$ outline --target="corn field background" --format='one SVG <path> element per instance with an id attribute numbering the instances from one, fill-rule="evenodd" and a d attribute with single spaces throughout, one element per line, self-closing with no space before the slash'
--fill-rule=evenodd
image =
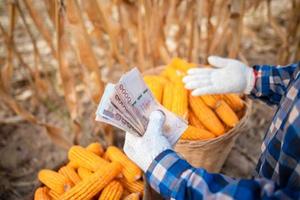
<path id="1" fill-rule="evenodd" d="M 107 82 L 114 82 L 125 72 L 134 66 L 138 67 L 141 71 L 168 63 L 170 59 L 176 56 L 197 63 L 207 63 L 206 58 L 212 54 L 240 59 L 249 65 L 258 64 L 286 64 L 300 60 L 300 0 L 143 0 L 0 0 L 0 135 L 0 199 L 30 199 L 37 184 L 36 174 L 40 168 L 53 168 L 65 161 L 66 149 L 73 144 L 80 144 L 84 145 L 96 140 L 105 145 L 112 144 L 122 145 L 122 135 L 115 129 L 107 125 L 95 122 L 95 110 Z M 256 163 L 262 138 L 272 117 L 273 109 L 255 102 L 247 133 L 239 138 L 224 167 L 223 173 L 237 177 L 249 177 Z"/>

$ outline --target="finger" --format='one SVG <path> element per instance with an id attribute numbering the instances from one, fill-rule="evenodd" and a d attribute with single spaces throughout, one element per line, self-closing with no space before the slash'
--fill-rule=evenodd
<path id="1" fill-rule="evenodd" d="M 131 133 L 127 132 L 126 133 L 125 138 L 124 147 L 127 146 L 131 146 L 139 141 L 141 138 L 140 136 L 136 136 Z"/>
<path id="2" fill-rule="evenodd" d="M 210 77 L 206 75 L 189 75 L 185 76 L 182 80 L 184 83 L 189 83 L 187 82 L 195 81 L 203 79 L 207 79 Z"/>
<path id="3" fill-rule="evenodd" d="M 201 87 L 203 88 L 198 88 L 192 91 L 192 96 L 199 96 L 207 94 L 214 94 L 218 93 L 213 89 L 215 88 L 209 87 Z"/>
<path id="4" fill-rule="evenodd" d="M 151 113 L 149 117 L 149 121 L 146 132 L 145 136 L 148 132 L 148 134 L 155 134 L 162 133 L 163 126 L 165 121 L 165 115 L 162 111 L 158 110 L 156 110 Z"/>
<path id="5" fill-rule="evenodd" d="M 210 75 L 210 73 L 215 69 L 209 68 L 193 68 L 187 71 L 189 72 L 186 72 L 190 75 Z"/>
<path id="6" fill-rule="evenodd" d="M 134 152 L 134 148 L 133 145 L 136 144 L 139 139 L 141 139 L 141 138 L 130 133 L 126 132 L 124 146 L 123 145 L 124 152 L 128 155 L 133 153 Z"/>
<path id="7" fill-rule="evenodd" d="M 140 136 L 137 136 L 129 132 L 126 132 L 125 139 L 125 143 L 126 141 L 131 142 L 135 142 L 141 138 Z"/>
<path id="8" fill-rule="evenodd" d="M 125 141 L 123 148 L 123 149 L 127 156 L 133 152 L 134 152 L 134 149 L 132 145 Z"/>
<path id="9" fill-rule="evenodd" d="M 126 145 L 124 144 L 123 150 L 127 156 L 127 157 L 133 161 L 134 161 L 135 155 L 136 155 L 136 151 L 134 147 L 129 145 Z"/>
<path id="10" fill-rule="evenodd" d="M 192 81 L 185 84 L 185 88 L 190 90 L 193 89 L 204 87 L 207 87 L 211 85 L 210 82 L 210 80 L 208 79 L 203 79 L 196 81 Z"/>
<path id="11" fill-rule="evenodd" d="M 229 63 L 230 61 L 231 63 L 232 59 L 225 58 L 217 56 L 209 56 L 208 59 L 209 64 L 215 67 L 221 68 L 226 67 Z"/>

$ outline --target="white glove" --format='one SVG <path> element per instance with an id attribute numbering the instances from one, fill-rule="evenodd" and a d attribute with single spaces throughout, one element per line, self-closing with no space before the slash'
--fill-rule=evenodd
<path id="1" fill-rule="evenodd" d="M 183 78 L 183 82 L 184 82 L 187 89 L 193 90 L 192 93 L 193 96 L 197 96 L 207 94 L 235 93 L 242 93 L 249 94 L 253 88 L 255 83 L 255 76 L 252 68 L 248 67 L 243 63 L 237 60 L 224 58 L 216 56 L 210 56 L 208 59 L 209 64 L 216 68 L 193 68 L 188 71 L 188 75 Z"/>
<path id="2" fill-rule="evenodd" d="M 160 111 L 153 111 L 150 115 L 147 129 L 143 137 L 136 136 L 130 133 L 126 133 L 125 142 L 123 149 L 127 156 L 133 161 L 134 161 L 145 173 L 150 166 L 153 160 L 162 152 L 167 149 L 171 149 L 171 146 L 166 137 L 164 136 L 162 131 L 165 120 L 165 114 Z"/>

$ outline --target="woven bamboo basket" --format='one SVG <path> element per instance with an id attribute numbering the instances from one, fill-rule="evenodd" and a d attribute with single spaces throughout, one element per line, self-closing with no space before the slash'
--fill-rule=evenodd
<path id="1" fill-rule="evenodd" d="M 182 155 L 189 163 L 195 167 L 202 167 L 209 171 L 215 173 L 220 171 L 230 152 L 234 144 L 237 137 L 244 132 L 251 110 L 251 102 L 246 96 L 245 101 L 246 106 L 242 112 L 242 117 L 237 125 L 224 134 L 220 136 L 213 139 L 197 141 L 183 140 L 180 139 L 175 146 L 175 151 Z M 144 72 L 143 75 L 157 75 L 164 69 L 164 65 L 156 68 L 151 69 Z"/>

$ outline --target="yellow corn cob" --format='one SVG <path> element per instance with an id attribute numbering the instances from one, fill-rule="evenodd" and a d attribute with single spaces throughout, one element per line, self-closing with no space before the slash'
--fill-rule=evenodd
<path id="1" fill-rule="evenodd" d="M 189 125 L 188 127 L 183 134 L 182 133 L 181 139 L 186 140 L 203 140 L 210 139 L 215 137 L 215 135 L 208 131 L 203 129 L 197 128 L 193 126 Z"/>
<path id="2" fill-rule="evenodd" d="M 46 169 L 42 169 L 38 174 L 38 179 L 45 185 L 49 188 L 60 194 L 64 193 L 65 191 L 71 188 L 72 184 L 67 178 L 60 174 L 54 171 Z"/>
<path id="3" fill-rule="evenodd" d="M 164 70 L 162 71 L 160 75 L 164 77 L 169 80 L 171 80 L 178 75 L 176 70 L 170 66 L 166 66 Z"/>
<path id="4" fill-rule="evenodd" d="M 104 150 L 101 144 L 97 142 L 89 144 L 86 148 L 87 150 L 96 154 L 99 156 L 102 156 L 104 152 Z M 71 161 L 69 162 L 68 162 L 67 166 L 72 168 L 76 169 L 80 166 L 79 165 Z"/>
<path id="5" fill-rule="evenodd" d="M 139 200 L 140 199 L 140 195 L 137 193 L 133 193 L 128 195 L 123 199 L 126 200 Z"/>
<path id="6" fill-rule="evenodd" d="M 126 190 L 127 190 L 131 193 L 138 193 L 142 194 L 144 190 L 144 185 L 143 181 L 138 180 L 136 181 L 130 182 L 127 180 L 123 178 L 124 179 L 119 179 L 119 180 Z"/>
<path id="7" fill-rule="evenodd" d="M 172 109 L 173 95 L 174 85 L 171 83 L 169 83 L 164 86 L 163 96 L 162 103 L 162 104 L 166 109 L 170 110 Z"/>
<path id="8" fill-rule="evenodd" d="M 132 193 L 130 192 L 124 188 L 124 185 L 123 188 L 124 189 L 123 192 L 121 199 L 123 199 Z"/>
<path id="9" fill-rule="evenodd" d="M 127 157 L 121 150 L 114 146 L 110 146 L 109 148 L 108 146 L 106 153 L 110 160 L 113 161 L 121 163 L 122 167 L 123 165 L 122 173 L 127 180 L 131 182 L 137 180 L 142 176 L 142 172 L 140 168 Z"/>
<path id="10" fill-rule="evenodd" d="M 173 82 L 180 81 L 181 81 L 184 75 L 184 73 L 179 70 L 177 70 L 171 67 L 172 66 L 167 66 L 161 74 L 161 76 L 162 76 Z"/>
<path id="11" fill-rule="evenodd" d="M 50 190 L 49 193 L 48 193 L 51 198 L 51 199 L 55 200 L 59 200 L 60 199 L 60 195 L 56 192 L 54 190 Z"/>
<path id="12" fill-rule="evenodd" d="M 206 129 L 217 136 L 218 136 L 224 133 L 225 131 L 225 129 L 223 125 L 214 112 L 207 106 L 205 104 L 201 99 L 200 97 L 197 97 L 190 95 L 189 98 L 190 105 L 193 111 L 202 124 L 204 125 Z"/>
<path id="13" fill-rule="evenodd" d="M 77 172 L 80 178 L 83 179 L 87 178 L 88 177 L 93 174 L 92 171 L 83 167 L 79 167 L 77 170 Z"/>
<path id="14" fill-rule="evenodd" d="M 102 156 L 103 159 L 109 162 L 111 161 L 108 156 L 107 153 L 103 153 L 105 154 Z"/>
<path id="15" fill-rule="evenodd" d="M 79 177 L 74 168 L 72 168 L 68 166 L 63 166 L 65 167 L 61 167 L 58 172 L 70 180 L 75 184 L 76 184 L 81 181 L 80 177 Z"/>
<path id="16" fill-rule="evenodd" d="M 164 85 L 168 83 L 169 82 L 165 77 L 161 76 L 157 75 L 159 76 L 155 76 L 158 78 L 156 79 L 159 83 L 160 82 L 161 85 Z"/>
<path id="17" fill-rule="evenodd" d="M 226 94 L 224 95 L 223 96 L 223 97 L 226 103 L 236 112 L 242 110 L 244 106 L 243 100 L 236 94 Z"/>
<path id="18" fill-rule="evenodd" d="M 162 100 L 163 90 L 163 85 L 161 84 L 157 81 L 149 79 L 146 79 L 145 82 L 156 99 L 160 104 Z"/>
<path id="19" fill-rule="evenodd" d="M 149 81 L 150 82 L 156 79 L 158 79 L 156 78 L 160 76 L 154 75 L 145 75 L 144 77 L 143 75 L 143 79 L 145 82 Z"/>
<path id="20" fill-rule="evenodd" d="M 44 187 L 38 187 L 40 188 L 36 189 L 34 196 L 34 200 L 51 200 L 50 196 L 48 194 L 48 188 Z"/>
<path id="21" fill-rule="evenodd" d="M 188 114 L 188 93 L 183 84 L 181 81 L 179 83 L 178 81 L 174 83 L 173 96 L 172 107 L 171 111 L 181 117 L 186 118 Z"/>
<path id="22" fill-rule="evenodd" d="M 86 148 L 87 150 L 94 153 L 99 156 L 102 156 L 104 154 L 104 150 L 102 146 L 99 142 L 97 142 L 89 144 Z"/>
<path id="23" fill-rule="evenodd" d="M 74 169 L 77 169 L 79 167 L 76 163 L 69 161 L 66 166 L 70 167 Z"/>
<path id="24" fill-rule="evenodd" d="M 113 180 L 115 181 L 110 182 L 103 190 L 100 195 L 99 200 L 119 200 L 121 198 L 123 191 L 123 187 L 120 182 Z"/>
<path id="25" fill-rule="evenodd" d="M 152 82 L 150 81 L 155 81 L 160 83 L 162 85 L 166 84 L 168 81 L 165 77 L 157 75 L 145 75 L 143 78 L 145 82 L 149 81 Z"/>
<path id="26" fill-rule="evenodd" d="M 213 109 L 214 109 L 218 101 L 221 100 L 221 96 L 219 95 L 202 95 L 204 96 L 200 96 L 200 97 L 206 105 Z"/>
<path id="27" fill-rule="evenodd" d="M 92 171 L 96 171 L 100 168 L 102 168 L 102 169 L 108 165 L 108 162 L 102 158 L 91 152 L 80 146 L 75 146 L 71 147 L 68 153 L 68 157 L 71 162 L 73 162 L 81 167 L 84 167 Z"/>
<path id="28" fill-rule="evenodd" d="M 63 200 L 71 200 L 69 199 L 84 200 L 89 199 L 93 197 L 99 192 L 112 180 L 121 172 L 122 167 L 119 162 L 115 162 L 108 164 L 104 169 L 100 169 L 85 179 L 84 179 L 68 191 L 63 194 L 60 199 Z"/>
<path id="29" fill-rule="evenodd" d="M 181 59 L 176 57 L 174 58 L 173 58 L 171 62 L 170 63 L 170 64 L 172 67 L 185 73 L 187 73 L 188 70 L 192 68 L 196 67 L 196 64 L 192 63 L 189 63 L 183 59 Z"/>
<path id="30" fill-rule="evenodd" d="M 194 126 L 198 128 L 205 129 L 203 125 L 200 121 L 196 116 L 192 110 L 189 110 L 189 116 L 188 114 L 189 119 L 188 117 L 189 124 Z"/>
<path id="31" fill-rule="evenodd" d="M 224 123 L 230 127 L 234 127 L 238 122 L 239 120 L 236 114 L 235 113 L 226 102 L 222 100 L 223 101 L 219 101 L 216 106 L 215 111 L 219 117 Z"/>

